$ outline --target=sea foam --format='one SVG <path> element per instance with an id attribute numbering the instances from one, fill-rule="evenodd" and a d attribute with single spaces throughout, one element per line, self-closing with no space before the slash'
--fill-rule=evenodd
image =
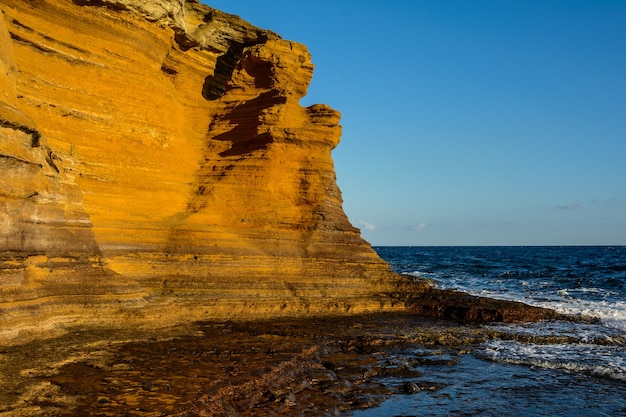
<path id="1" fill-rule="evenodd" d="M 580 373 L 622 381 L 626 381 L 626 355 L 617 353 L 613 346 L 606 346 L 591 344 L 553 344 L 541 345 L 529 343 L 522 343 L 515 341 L 496 340 L 485 343 L 482 350 L 476 354 L 492 361 L 533 366 L 544 368 L 564 370 L 570 372 Z"/>
<path id="2" fill-rule="evenodd" d="M 460 290 L 472 295 L 520 302 L 539 307 L 550 308 L 562 314 L 574 316 L 583 316 L 597 319 L 605 326 L 626 332 L 626 302 L 614 300 L 620 296 L 617 292 L 595 287 L 586 287 L 571 289 L 546 289 L 553 283 L 545 282 L 542 289 L 541 282 L 527 282 L 519 279 L 513 287 L 512 282 L 469 275 L 465 276 L 457 275 L 443 279 L 435 274 L 415 271 L 409 274 L 418 277 L 427 277 L 433 279 L 439 288 Z"/>

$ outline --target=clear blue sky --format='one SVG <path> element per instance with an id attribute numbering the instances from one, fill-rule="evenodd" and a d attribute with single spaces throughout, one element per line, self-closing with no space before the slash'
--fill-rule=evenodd
<path id="1" fill-rule="evenodd" d="M 347 215 L 372 245 L 626 245 L 626 1 L 622 0 L 475 0 L 322 0 L 302 2 L 297 0 L 204 0 L 211 6 L 240 16 L 251 23 L 308 46 L 316 66 L 313 82 L 301 104 L 325 103 L 342 112 L 343 139 L 333 155 Z"/>

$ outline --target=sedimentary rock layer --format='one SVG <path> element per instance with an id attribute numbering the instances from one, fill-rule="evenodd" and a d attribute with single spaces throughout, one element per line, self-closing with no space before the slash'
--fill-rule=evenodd
<path id="1" fill-rule="evenodd" d="M 1 337 L 13 338 L 26 331 L 57 330 L 63 325 L 153 323 L 164 324 L 207 317 L 247 318 L 270 315 L 393 309 L 391 300 L 381 294 L 389 290 L 395 277 L 345 217 L 330 154 L 341 138 L 340 113 L 322 104 L 304 108 L 298 102 L 305 95 L 314 70 L 307 48 L 192 0 L 0 0 L 0 309 Z"/>

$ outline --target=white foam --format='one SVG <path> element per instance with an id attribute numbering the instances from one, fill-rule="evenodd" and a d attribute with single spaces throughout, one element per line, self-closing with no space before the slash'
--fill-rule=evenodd
<path id="1" fill-rule="evenodd" d="M 584 299 L 589 294 L 605 296 L 611 300 L 617 293 L 596 288 L 563 289 L 551 292 L 533 291 L 526 294 L 503 287 L 496 289 L 484 288 L 484 281 L 470 276 L 467 280 L 457 279 L 443 281 L 437 280 L 438 287 L 446 289 L 456 289 L 473 295 L 520 302 L 535 306 L 549 308 L 563 314 L 574 316 L 585 316 L 598 319 L 604 326 L 626 332 L 626 301 L 603 301 Z M 489 282 L 489 286 L 493 286 L 493 282 Z M 531 285 L 536 286 L 538 282 Z"/>
<path id="2" fill-rule="evenodd" d="M 599 319 L 604 326 L 620 330 L 626 333 L 626 302 L 591 301 L 579 299 L 572 299 L 565 301 L 559 301 L 543 303 L 532 303 L 539 306 L 551 308 L 560 313 L 577 316 L 586 316 Z"/>
<path id="3" fill-rule="evenodd" d="M 623 350 L 616 350 L 614 346 L 602 346 L 590 344 L 558 344 L 540 345 L 498 340 L 486 342 L 480 355 L 492 361 L 533 366 L 550 369 L 558 369 L 576 373 L 581 373 L 623 381 L 626 381 L 626 354 Z"/>

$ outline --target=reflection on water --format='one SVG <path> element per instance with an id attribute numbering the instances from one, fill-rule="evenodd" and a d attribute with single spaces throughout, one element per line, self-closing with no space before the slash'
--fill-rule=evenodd
<path id="1" fill-rule="evenodd" d="M 443 356 L 456 361 L 456 365 L 425 365 L 423 377 L 412 379 L 421 389 L 418 393 L 394 395 L 378 407 L 346 413 L 345 416 L 359 417 L 404 416 L 436 417 L 451 416 L 483 416 L 487 417 L 516 416 L 611 416 L 626 415 L 626 387 L 622 382 L 603 378 L 590 378 L 580 374 L 547 369 L 538 369 L 527 366 L 490 362 L 479 359 L 471 354 L 447 354 Z M 388 384 L 401 387 L 402 381 L 389 379 Z M 408 358 L 413 356 L 411 352 L 406 352 Z M 440 356 L 439 352 L 434 351 L 435 356 Z"/>

